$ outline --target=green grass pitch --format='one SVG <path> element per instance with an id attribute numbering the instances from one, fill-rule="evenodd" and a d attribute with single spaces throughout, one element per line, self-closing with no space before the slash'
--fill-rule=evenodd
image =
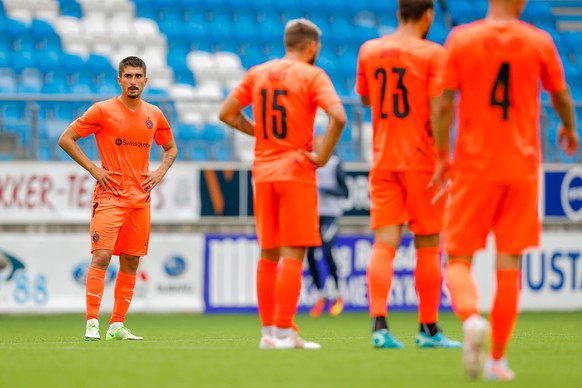
<path id="1" fill-rule="evenodd" d="M 369 320 L 365 314 L 345 314 L 335 318 L 325 317 L 314 320 L 305 315 L 298 315 L 297 322 L 305 338 L 321 342 L 323 349 L 319 351 L 267 351 L 258 349 L 259 320 L 254 315 L 190 315 L 186 314 L 146 315 L 130 314 L 126 323 L 136 334 L 145 336 L 144 342 L 84 342 L 84 317 L 79 315 L 33 316 L 0 316 L 0 387 L 7 387 L 226 387 L 473 387 L 493 384 L 485 382 L 467 382 L 461 370 L 461 350 L 418 349 L 413 345 L 417 326 L 415 314 L 393 313 L 390 317 L 391 330 L 407 345 L 405 350 L 373 350 L 370 345 Z M 514 387 L 569 387 L 582 385 L 582 312 L 570 313 L 524 313 L 520 317 L 509 352 L 510 364 L 517 375 L 517 380 L 508 384 Z M 446 334 L 455 339 L 461 339 L 461 326 L 452 314 L 441 314 L 441 323 Z M 104 338 L 109 316 L 103 315 L 101 319 L 101 333 Z"/>

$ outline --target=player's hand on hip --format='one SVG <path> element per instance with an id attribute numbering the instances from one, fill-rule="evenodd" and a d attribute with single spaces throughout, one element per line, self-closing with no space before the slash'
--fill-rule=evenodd
<path id="1" fill-rule="evenodd" d="M 558 143 L 562 149 L 568 156 L 572 156 L 578 149 L 579 144 L 579 140 L 577 132 L 575 129 L 571 129 L 567 130 L 564 126 L 561 126 L 558 133 Z"/>
<path id="2" fill-rule="evenodd" d="M 95 178 L 102 188 L 110 190 L 115 196 L 120 196 L 117 187 L 121 186 L 119 181 L 112 177 L 116 175 L 121 176 L 121 172 L 114 171 L 110 171 L 104 168 L 98 168 L 100 167 L 90 170 L 91 175 Z"/>
<path id="3" fill-rule="evenodd" d="M 447 190 L 447 186 L 449 178 L 449 164 L 448 160 L 443 159 L 439 158 L 437 160 L 434 173 L 427 187 L 427 190 L 431 190 L 434 186 L 437 188 L 436 192 L 432 200 L 432 204 L 434 204 L 440 200 L 443 197 Z"/>
<path id="4" fill-rule="evenodd" d="M 313 152 L 306 151 L 302 149 L 299 149 L 299 152 L 312 162 L 317 168 L 321 167 L 325 164 L 321 158 L 317 153 Z"/>
<path id="5" fill-rule="evenodd" d="M 157 171 L 150 171 L 145 173 L 141 173 L 141 175 L 147 177 L 142 183 L 142 187 L 145 191 L 149 191 L 153 190 L 154 187 L 157 186 L 162 179 L 163 178 L 163 174 L 162 174 Z"/>

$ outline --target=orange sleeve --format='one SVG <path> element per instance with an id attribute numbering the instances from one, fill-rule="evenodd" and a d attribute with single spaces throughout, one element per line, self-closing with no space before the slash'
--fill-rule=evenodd
<path id="1" fill-rule="evenodd" d="M 444 71 L 447 59 L 447 55 L 445 50 L 439 46 L 435 51 L 432 56 L 430 62 L 428 87 L 429 97 L 435 97 L 441 95 L 443 90 L 443 79 Z"/>
<path id="2" fill-rule="evenodd" d="M 84 114 L 73 122 L 71 126 L 82 138 L 86 137 L 100 130 L 103 126 L 103 113 L 101 107 L 97 104 L 93 104 Z"/>
<path id="3" fill-rule="evenodd" d="M 325 111 L 328 107 L 337 103 L 341 103 L 341 100 L 337 94 L 331 80 L 323 70 L 319 70 L 315 76 L 312 83 L 312 88 L 311 92 L 313 97 L 312 98 L 313 102 L 323 109 Z"/>
<path id="4" fill-rule="evenodd" d="M 237 87 L 231 92 L 231 96 L 235 98 L 244 106 L 251 104 L 252 100 L 252 94 L 253 72 L 253 68 L 251 68 L 243 77 L 238 87 Z"/>
<path id="5" fill-rule="evenodd" d="M 357 62 L 357 69 L 355 89 L 356 93 L 361 96 L 369 96 L 369 92 L 368 83 L 366 78 L 365 67 L 365 62 L 363 56 L 363 52 L 364 46 L 362 46 L 359 52 Z"/>
<path id="6" fill-rule="evenodd" d="M 165 117 L 161 111 L 159 111 L 156 130 L 154 134 L 154 139 L 157 145 L 163 145 L 171 141 L 173 137 L 171 130 L 170 125 Z"/>
<path id="7" fill-rule="evenodd" d="M 459 89 L 459 73 L 458 60 L 462 54 L 459 45 L 458 38 L 456 33 L 457 29 L 456 28 L 451 31 L 448 37 L 445 45 L 447 52 L 444 69 L 442 86 L 443 90 L 455 90 Z"/>
<path id="8" fill-rule="evenodd" d="M 563 91 L 566 87 L 566 83 L 562 64 L 556 47 L 551 37 L 548 35 L 544 46 L 543 47 L 542 58 L 541 75 L 542 85 L 545 90 L 551 93 Z"/>

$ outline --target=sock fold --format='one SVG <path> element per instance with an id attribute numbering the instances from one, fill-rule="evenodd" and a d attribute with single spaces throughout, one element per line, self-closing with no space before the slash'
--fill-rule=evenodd
<path id="1" fill-rule="evenodd" d="M 393 262 L 396 252 L 395 248 L 383 243 L 373 243 L 371 258 L 367 270 L 368 293 L 370 316 L 373 317 L 386 316 L 389 293 L 390 292 L 393 275 Z"/>

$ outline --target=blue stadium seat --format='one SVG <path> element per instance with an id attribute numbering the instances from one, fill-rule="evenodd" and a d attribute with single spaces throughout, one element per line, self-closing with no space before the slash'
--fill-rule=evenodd
<path id="1" fill-rule="evenodd" d="M 50 23 L 44 20 L 37 19 L 33 19 L 31 23 L 29 28 L 29 32 L 30 36 L 34 39 L 38 46 L 44 47 L 47 41 L 51 40 L 60 43 L 60 39 L 58 35 Z"/>
<path id="2" fill-rule="evenodd" d="M 93 74 L 107 72 L 111 72 L 116 70 L 108 58 L 102 55 L 96 54 L 90 54 L 85 64 L 88 71 Z"/>
<path id="3" fill-rule="evenodd" d="M 244 68 L 248 69 L 265 61 L 266 60 L 266 56 L 260 46 L 254 44 L 249 46 L 245 47 L 244 54 L 241 58 L 242 64 Z"/>
<path id="4" fill-rule="evenodd" d="M 34 51 L 22 51 L 17 54 L 13 56 L 12 67 L 19 74 L 23 69 L 28 68 L 32 68 L 37 67 L 37 63 Z"/>
<path id="5" fill-rule="evenodd" d="M 62 58 L 61 60 L 62 52 L 63 51 L 46 49 L 42 51 L 41 60 L 37 61 L 37 68 L 44 74 L 48 73 L 55 70 L 59 70 L 61 68 Z"/>
<path id="6" fill-rule="evenodd" d="M 205 140 L 212 142 L 217 141 L 222 141 L 226 139 L 226 129 L 223 125 L 211 124 L 206 124 L 204 127 L 204 132 L 203 136 Z"/>
<path id="7" fill-rule="evenodd" d="M 17 93 L 39 93 L 42 91 L 43 83 L 43 75 L 38 69 L 34 68 L 23 68 L 18 76 Z"/>
<path id="8" fill-rule="evenodd" d="M 211 144 L 211 149 L 212 159 L 218 161 L 228 161 L 233 159 L 231 150 L 228 141 L 218 141 Z"/>
<path id="9" fill-rule="evenodd" d="M 70 92 L 69 91 L 67 80 L 68 75 L 64 70 L 56 69 L 45 74 L 43 87 L 42 91 L 43 93 L 52 94 L 58 94 Z"/>
<path id="10" fill-rule="evenodd" d="M 8 18 L 4 20 L 4 25 L 2 33 L 6 35 L 9 39 L 13 40 L 18 39 L 22 37 L 27 35 L 28 31 L 27 26 L 23 22 L 13 19 Z"/>
<path id="11" fill-rule="evenodd" d="M 0 68 L 0 93 L 10 94 L 16 92 L 16 78 L 14 73 L 11 68 Z"/>
<path id="12" fill-rule="evenodd" d="M 59 6 L 60 14 L 62 15 L 80 18 L 82 17 L 82 10 L 80 4 L 75 0 L 59 0 Z"/>
<path id="13" fill-rule="evenodd" d="M 207 142 L 203 141 L 199 141 L 193 140 L 194 141 L 189 141 L 183 146 L 185 158 L 189 160 L 198 161 L 206 161 L 210 160 L 210 155 L 209 148 Z"/>
<path id="14" fill-rule="evenodd" d="M 62 69 L 68 74 L 70 74 L 86 70 L 85 62 L 82 57 L 77 55 L 68 53 L 64 53 L 62 57 Z"/>
<path id="15" fill-rule="evenodd" d="M 532 22 L 536 24 L 540 22 L 548 23 L 552 22 L 555 23 L 555 17 L 551 11 L 551 7 L 550 3 L 538 1 L 538 2 L 529 1 L 522 15 L 523 19 L 529 22 Z"/>
<path id="16" fill-rule="evenodd" d="M 78 72 L 80 73 L 73 74 L 72 78 L 70 82 L 70 91 L 75 94 L 80 95 L 84 95 L 82 94 L 88 95 L 94 92 L 93 89 L 94 88 L 92 74 L 85 72 Z"/>

